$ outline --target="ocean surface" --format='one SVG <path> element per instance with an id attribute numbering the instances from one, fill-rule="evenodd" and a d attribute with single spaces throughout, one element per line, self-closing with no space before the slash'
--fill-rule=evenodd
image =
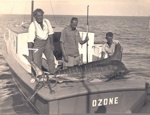
<path id="1" fill-rule="evenodd" d="M 12 78 L 12 77 L 9 67 L 4 58 L 1 53 L 0 56 L 0 115 L 5 115 L 3 114 L 12 115 L 29 114 L 33 114 L 35 113 L 30 107 L 28 103 L 24 103 L 25 100 L 15 84 Z"/>
<path id="2" fill-rule="evenodd" d="M 95 42 L 98 43 L 103 43 L 105 40 L 105 34 L 109 31 L 113 32 L 114 34 L 114 39 L 119 40 L 121 44 L 123 47 L 123 62 L 130 71 L 131 71 L 129 75 L 135 79 L 141 79 L 150 80 L 150 33 L 149 22 L 150 18 L 148 17 L 134 17 L 102 16 L 90 16 L 89 19 L 89 31 L 95 33 Z M 6 114 L 15 113 L 16 111 L 16 114 L 27 113 L 27 110 L 29 113 L 33 113 L 33 112 L 28 105 L 19 106 L 19 104 L 21 104 L 24 99 L 21 95 L 14 83 L 12 79 L 8 64 L 7 64 L 2 55 L 1 52 L 4 49 L 0 49 L 0 115 L 1 113 Z M 5 28 L 12 24 L 21 24 L 22 21 L 29 22 L 30 22 L 30 16 L 28 15 L 0 15 L 0 41 L 4 40 L 3 39 L 3 33 L 5 32 Z M 57 27 L 62 26 L 60 27 L 64 27 L 70 23 L 70 20 L 72 16 L 64 16 L 58 15 L 56 16 L 44 16 L 47 18 L 51 21 L 52 26 Z M 86 20 L 86 16 L 77 16 L 79 19 L 78 28 L 81 30 L 85 30 L 86 32 L 86 26 L 87 21 Z M 148 96 L 147 103 L 142 109 L 141 112 L 148 113 L 150 113 L 150 110 L 147 108 L 150 108 L 150 100 Z M 0 44 L 1 46 L 1 41 Z"/>

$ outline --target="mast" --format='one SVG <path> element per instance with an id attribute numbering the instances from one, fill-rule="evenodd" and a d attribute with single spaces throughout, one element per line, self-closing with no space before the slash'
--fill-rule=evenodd
<path id="1" fill-rule="evenodd" d="M 34 4 L 34 0 L 31 0 L 31 23 L 33 20 L 33 16 Z"/>
<path id="2" fill-rule="evenodd" d="M 89 23 L 88 19 L 89 15 L 89 4 L 87 7 L 87 37 L 88 35 L 89 27 Z M 88 40 L 87 42 L 87 64 L 88 62 Z"/>

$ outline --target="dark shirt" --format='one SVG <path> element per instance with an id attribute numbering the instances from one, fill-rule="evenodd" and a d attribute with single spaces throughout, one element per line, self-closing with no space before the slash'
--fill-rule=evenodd
<path id="1" fill-rule="evenodd" d="M 67 56 L 71 56 L 74 57 L 79 56 L 78 43 L 80 43 L 82 40 L 80 36 L 79 32 L 76 28 L 76 30 L 72 30 L 71 26 L 70 25 L 66 27 L 62 30 L 61 35 L 60 41 L 63 43 L 64 43 L 64 48 L 67 55 Z"/>

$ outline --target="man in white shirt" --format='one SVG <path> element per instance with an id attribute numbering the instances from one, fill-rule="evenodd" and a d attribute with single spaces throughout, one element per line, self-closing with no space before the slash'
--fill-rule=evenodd
<path id="1" fill-rule="evenodd" d="M 54 74 L 55 70 L 54 57 L 53 52 L 54 48 L 53 43 L 53 32 L 54 34 L 50 21 L 42 17 L 44 13 L 42 9 L 36 9 L 33 13 L 33 15 L 35 19 L 30 25 L 29 28 L 28 46 L 28 48 L 30 48 L 38 49 L 35 53 L 33 50 L 29 50 L 29 60 L 31 61 L 33 60 L 36 65 L 41 69 L 42 67 L 42 53 L 44 53 L 47 59 L 48 65 L 48 67 L 50 74 Z"/>
<path id="2" fill-rule="evenodd" d="M 121 62 L 122 58 L 122 52 L 123 50 L 118 40 L 113 40 L 113 33 L 112 32 L 108 32 L 107 34 L 106 32 L 106 37 L 107 43 L 106 43 L 102 46 L 102 50 L 101 59 L 107 58 L 113 56 L 115 53 L 115 57 L 118 58 L 115 60 L 120 60 Z"/>

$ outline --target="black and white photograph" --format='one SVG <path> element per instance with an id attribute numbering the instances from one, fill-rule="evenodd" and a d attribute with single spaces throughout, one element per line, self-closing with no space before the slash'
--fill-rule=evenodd
<path id="1" fill-rule="evenodd" d="M 0 115 L 27 115 L 31 114 L 36 115 L 40 114 L 47 115 L 57 115 L 98 114 L 111 114 L 118 113 L 116 114 L 150 113 L 150 29 L 150 0 L 0 0 Z"/>

